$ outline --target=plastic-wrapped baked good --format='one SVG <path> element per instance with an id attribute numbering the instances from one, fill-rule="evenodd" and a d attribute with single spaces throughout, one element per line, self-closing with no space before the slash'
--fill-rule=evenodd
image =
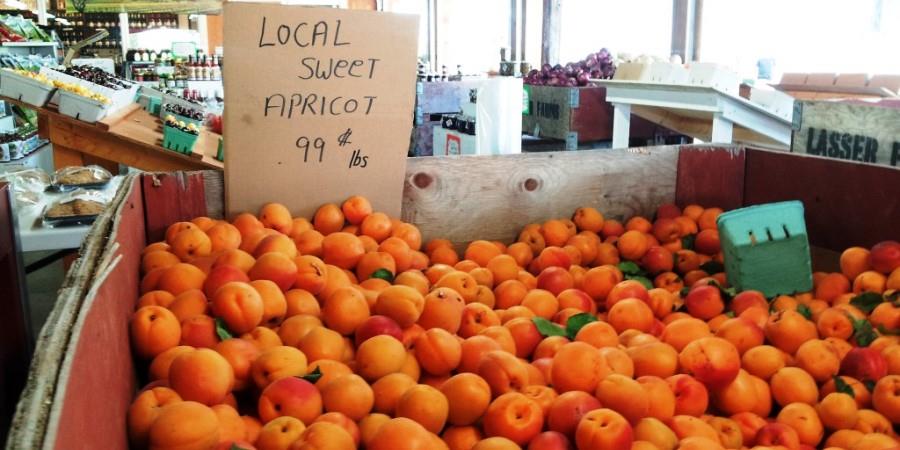
<path id="1" fill-rule="evenodd" d="M 108 202 L 108 197 L 99 192 L 80 189 L 69 193 L 52 203 L 47 205 L 43 214 L 43 223 L 50 226 L 85 225 L 92 223 L 104 210 Z"/>
<path id="2" fill-rule="evenodd" d="M 39 204 L 41 196 L 50 184 L 50 177 L 43 169 L 33 168 L 8 173 L 0 175 L 0 181 L 7 182 L 11 185 L 14 199 L 19 206 L 33 206 Z"/>
<path id="3" fill-rule="evenodd" d="M 95 189 L 102 188 L 108 183 L 112 176 L 109 171 L 99 166 L 77 166 L 67 167 L 56 171 L 53 177 L 53 184 L 57 190 L 64 191 L 81 188 L 88 189 Z"/>

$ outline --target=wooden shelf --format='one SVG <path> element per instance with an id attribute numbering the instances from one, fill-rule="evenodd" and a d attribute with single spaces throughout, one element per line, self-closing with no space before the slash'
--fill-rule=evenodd
<path id="1" fill-rule="evenodd" d="M 160 119 L 143 110 L 139 105 L 133 104 L 98 122 L 91 124 L 60 114 L 56 108 L 50 105 L 40 108 L 6 97 L 0 96 L 2 100 L 35 110 L 39 113 L 40 133 L 54 144 L 54 161 L 57 168 L 92 163 L 117 163 L 147 171 L 201 170 L 206 169 L 223 170 L 224 164 L 216 159 L 219 135 L 203 129 L 191 155 L 181 154 L 162 147 L 163 133 Z"/>

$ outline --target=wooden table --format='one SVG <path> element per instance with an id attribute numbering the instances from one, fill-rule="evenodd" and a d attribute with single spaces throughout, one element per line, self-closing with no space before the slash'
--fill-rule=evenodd
<path id="1" fill-rule="evenodd" d="M 606 100 L 614 105 L 613 134 L 613 148 L 623 148 L 628 146 L 631 113 L 635 115 L 675 131 L 707 142 L 720 143 L 740 143 L 778 150 L 789 150 L 791 142 L 791 121 L 745 99 L 719 91 L 711 87 L 687 85 L 661 84 L 638 81 L 610 80 L 591 80 L 607 89 Z"/>
<path id="2" fill-rule="evenodd" d="M 53 143 L 55 168 L 92 164 L 97 164 L 118 174 L 118 163 L 144 171 L 162 171 L 223 169 L 224 164 L 215 159 L 219 136 L 205 129 L 201 131 L 192 155 L 186 155 L 162 148 L 162 127 L 161 120 L 142 109 L 139 105 L 133 104 L 93 124 L 84 122 L 61 114 L 51 105 L 39 108 L 7 97 L 0 96 L 1 100 L 36 110 L 39 116 L 39 134 Z"/>

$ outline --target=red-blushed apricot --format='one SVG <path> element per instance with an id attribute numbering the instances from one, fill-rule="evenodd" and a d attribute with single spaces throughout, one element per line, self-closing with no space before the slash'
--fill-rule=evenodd
<path id="1" fill-rule="evenodd" d="M 709 394 L 706 386 L 689 375 L 683 374 L 677 374 L 666 379 L 676 397 L 675 410 L 675 415 L 685 415 L 698 417 L 705 413 L 707 409 L 709 401 Z"/>
<path id="2" fill-rule="evenodd" d="M 169 370 L 169 385 L 185 400 L 194 401 L 209 405 L 214 405 L 222 402 L 231 391 L 234 384 L 234 375 L 232 367 L 224 357 L 215 351 L 208 349 L 199 349 L 193 351 L 180 354 L 173 360 Z"/>
<path id="3" fill-rule="evenodd" d="M 305 423 L 312 423 L 322 412 L 322 397 L 318 389 L 308 381 L 294 377 L 285 377 L 271 383 L 261 392 L 258 403 L 258 413 L 261 420 L 266 423 L 281 416 L 291 416 Z"/>
<path id="4" fill-rule="evenodd" d="M 409 388 L 400 398 L 396 407 L 396 417 L 406 417 L 419 423 L 427 430 L 433 433 L 438 433 L 443 429 L 448 417 L 449 402 L 442 392 L 431 386 L 419 384 Z"/>
<path id="5" fill-rule="evenodd" d="M 540 433 L 544 420 L 542 409 L 537 402 L 520 393 L 510 392 L 497 397 L 490 405 L 484 415 L 483 426 L 486 435 L 504 437 L 520 445 L 526 444 Z"/>
<path id="6" fill-rule="evenodd" d="M 181 327 L 175 315 L 167 309 L 159 306 L 146 306 L 137 310 L 131 318 L 129 325 L 132 344 L 139 356 L 146 358 L 152 358 L 169 349 L 178 345 L 181 339 Z"/>
<path id="7" fill-rule="evenodd" d="M 478 365 L 476 373 L 486 381 L 491 388 L 492 394 L 495 397 L 511 391 L 518 391 L 528 385 L 528 372 L 524 364 L 514 356 L 508 352 L 501 350 L 493 350 L 487 352 L 482 355 Z"/>
<path id="8" fill-rule="evenodd" d="M 575 430 L 575 441 L 578 449 L 593 449 L 630 450 L 634 437 L 632 427 L 622 415 L 608 408 L 602 408 L 586 413 Z"/>
<path id="9" fill-rule="evenodd" d="M 356 371 L 364 378 L 371 381 L 377 380 L 387 375 L 400 371 L 405 363 L 407 356 L 406 348 L 396 337 L 385 334 L 379 334 L 366 340 L 359 345 L 356 352 Z"/>
<path id="10" fill-rule="evenodd" d="M 422 425 L 411 419 L 404 417 L 398 417 L 384 421 L 366 444 L 366 450 L 429 450 L 437 448 L 431 434 Z"/>
<path id="11" fill-rule="evenodd" d="M 721 386 L 730 382 L 737 376 L 741 366 L 740 356 L 734 345 L 723 339 L 715 337 L 706 337 L 690 343 L 679 353 L 679 364 L 687 373 L 692 375 L 704 384 L 714 386 Z"/>
<path id="12" fill-rule="evenodd" d="M 374 404 L 374 394 L 370 385 L 361 377 L 354 374 L 339 377 L 327 383 L 322 389 L 322 400 L 326 412 L 341 412 L 354 421 L 359 420 L 371 412 Z"/>
<path id="13" fill-rule="evenodd" d="M 139 393 L 129 407 L 127 414 L 127 419 L 128 435 L 130 440 L 134 445 L 141 446 L 145 446 L 149 437 L 150 428 L 154 421 L 159 417 L 160 413 L 165 406 L 183 401 L 181 397 L 172 389 L 165 387 L 155 387 Z"/>
<path id="14" fill-rule="evenodd" d="M 581 391 L 570 391 L 561 394 L 552 401 L 549 407 L 545 418 L 548 430 L 559 432 L 567 436 L 573 436 L 578 425 L 584 415 L 593 410 L 601 408 L 601 403 L 594 395 Z"/>
<path id="15" fill-rule="evenodd" d="M 459 339 L 447 331 L 441 328 L 433 328 L 426 331 L 415 340 L 414 347 L 416 353 L 416 357 L 422 369 L 433 375 L 444 375 L 448 374 L 457 367 L 461 359 L 461 345 Z"/>
<path id="16" fill-rule="evenodd" d="M 561 346 L 553 357 L 553 365 L 551 370 L 552 384 L 559 393 L 575 390 L 580 390 L 593 393 L 599 383 L 610 371 L 597 349 L 591 345 L 583 342 L 572 342 Z"/>
<path id="17" fill-rule="evenodd" d="M 158 450 L 177 448 L 194 449 L 213 448 L 219 440 L 220 430 L 218 418 L 213 410 L 203 404 L 191 401 L 171 403 L 160 410 L 158 418 L 151 424 L 149 431 L 149 449 Z"/>
<path id="18" fill-rule="evenodd" d="M 262 322 L 265 306 L 259 293 L 254 287 L 247 283 L 239 282 L 229 282 L 218 289 L 211 301 L 212 312 L 224 321 L 230 331 L 237 334 L 247 333 Z"/>

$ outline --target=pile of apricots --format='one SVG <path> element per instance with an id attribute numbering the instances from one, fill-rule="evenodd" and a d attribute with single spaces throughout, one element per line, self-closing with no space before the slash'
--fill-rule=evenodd
<path id="1" fill-rule="evenodd" d="M 513 244 L 476 240 L 461 248 L 439 238 L 424 243 L 418 227 L 374 211 L 368 199 L 356 195 L 343 203 L 322 205 L 311 220 L 293 216 L 282 204 L 268 203 L 255 215 L 244 212 L 230 222 L 202 217 L 169 226 L 163 241 L 150 244 L 142 251 L 140 297 L 129 323 L 133 355 L 145 386 L 135 397 L 126 416 L 131 448 L 259 450 L 535 450 L 900 449 L 895 427 L 900 421 L 900 242 L 886 241 L 869 248 L 852 247 L 841 253 L 839 273 L 815 272 L 813 291 L 767 298 L 757 291 L 735 292 L 727 283 L 716 224 L 721 208 L 659 206 L 652 221 L 638 216 L 623 222 L 606 218 L 593 207 L 578 208 L 570 218 L 526 225 Z"/>

